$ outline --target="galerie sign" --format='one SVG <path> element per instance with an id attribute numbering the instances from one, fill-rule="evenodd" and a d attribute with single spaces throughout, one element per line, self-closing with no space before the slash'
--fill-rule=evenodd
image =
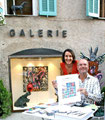
<path id="1" fill-rule="evenodd" d="M 54 30 L 49 30 L 45 31 L 42 29 L 37 30 L 36 32 L 31 29 L 27 30 L 29 31 L 27 32 L 26 33 L 24 29 L 21 29 L 21 30 L 17 32 L 15 29 L 11 29 L 9 33 L 10 35 L 10 37 L 15 37 L 17 34 L 21 37 L 25 37 L 27 33 L 30 37 L 36 37 L 34 36 L 43 37 L 45 36 L 50 37 L 55 37 L 53 36 L 58 37 L 63 36 L 61 37 L 66 38 L 67 36 L 67 30 L 61 30 L 63 31 L 58 30 L 52 31 Z"/>

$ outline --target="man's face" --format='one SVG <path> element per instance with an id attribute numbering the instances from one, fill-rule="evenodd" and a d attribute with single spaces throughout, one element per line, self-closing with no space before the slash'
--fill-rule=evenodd
<path id="1" fill-rule="evenodd" d="M 88 71 L 88 64 L 87 60 L 83 59 L 81 59 L 78 64 L 78 70 L 80 74 L 84 74 L 85 72 L 85 75 Z"/>

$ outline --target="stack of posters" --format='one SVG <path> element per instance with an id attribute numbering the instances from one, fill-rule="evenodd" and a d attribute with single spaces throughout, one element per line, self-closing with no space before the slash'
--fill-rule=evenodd
<path id="1" fill-rule="evenodd" d="M 63 109 L 62 107 L 63 111 L 62 110 L 60 111 L 59 109 L 59 112 L 55 113 L 55 119 L 59 119 L 60 120 L 60 119 L 65 120 L 85 120 L 91 117 L 92 115 L 93 117 L 93 112 L 90 108 L 86 108 L 82 107 L 84 108 L 80 107 L 69 107 L 68 110 L 65 106 Z M 66 109 L 66 111 L 63 110 Z"/>

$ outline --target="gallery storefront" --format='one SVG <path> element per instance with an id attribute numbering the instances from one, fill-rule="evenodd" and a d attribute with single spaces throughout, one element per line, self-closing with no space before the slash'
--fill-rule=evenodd
<path id="1" fill-rule="evenodd" d="M 42 0 L 27 0 L 29 4 L 26 4 L 23 10 L 23 15 L 18 11 L 13 14 L 10 8 L 13 4 L 20 5 L 25 0 L 16 0 L 8 1 L 10 0 L 5 0 L 7 5 L 4 9 L 7 9 L 5 17 L 5 21 L 3 26 L 0 26 L 0 78 L 2 78 L 5 85 L 7 89 L 12 91 L 12 95 L 13 109 L 14 111 L 23 109 L 19 107 L 18 108 L 14 106 L 14 104 L 18 98 L 27 92 L 27 84 L 32 81 L 34 89 L 28 97 L 31 101 L 26 104 L 31 107 L 33 104 L 37 104 L 51 101 L 56 99 L 55 92 L 53 87 L 51 81 L 56 79 L 56 76 L 60 75 L 60 68 L 59 64 L 61 61 L 61 55 L 64 50 L 68 48 L 72 49 L 76 55 L 76 59 L 79 60 L 80 58 L 80 52 L 82 52 L 89 57 L 88 50 L 91 46 L 94 50 L 98 45 L 99 51 L 99 55 L 105 54 L 105 21 L 97 19 L 91 19 L 86 16 L 86 1 L 80 0 L 82 1 L 74 0 L 67 0 L 62 2 L 59 0 L 52 0 L 58 4 L 54 4 L 55 8 L 57 8 L 57 11 L 53 11 L 54 14 L 51 16 L 51 12 L 45 15 L 42 15 L 43 10 L 42 12 L 38 6 L 39 2 L 41 6 Z M 103 82 L 105 79 L 105 62 L 99 66 L 102 72 L 103 76 Z M 37 80 L 36 74 L 38 74 L 42 76 L 41 81 Z M 45 89 L 43 86 L 44 83 Z"/>

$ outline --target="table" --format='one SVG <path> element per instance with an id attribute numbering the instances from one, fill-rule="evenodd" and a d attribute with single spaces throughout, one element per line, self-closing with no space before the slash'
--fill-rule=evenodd
<path id="1" fill-rule="evenodd" d="M 65 120 L 85 120 L 91 117 L 93 117 L 93 113 L 97 110 L 96 109 L 94 110 L 90 110 L 94 108 L 90 107 L 93 105 L 88 105 L 85 107 L 76 107 L 71 104 L 70 105 L 66 105 L 60 106 L 56 103 L 53 104 L 50 104 L 38 105 L 23 112 L 24 115 L 30 115 L 35 117 L 39 117 L 43 119 L 42 120 L 46 119 L 53 120 L 62 120 L 60 119 Z M 84 112 L 84 116 L 80 117 L 79 115 L 83 115 L 81 113 L 81 111 Z M 78 114 L 78 119 L 77 116 L 72 112 L 78 112 L 75 114 Z M 70 116 L 69 113 L 72 114 L 72 117 L 74 114 L 74 118 L 71 118 L 71 114 Z M 87 112 L 85 115 L 85 111 L 87 111 Z"/>

